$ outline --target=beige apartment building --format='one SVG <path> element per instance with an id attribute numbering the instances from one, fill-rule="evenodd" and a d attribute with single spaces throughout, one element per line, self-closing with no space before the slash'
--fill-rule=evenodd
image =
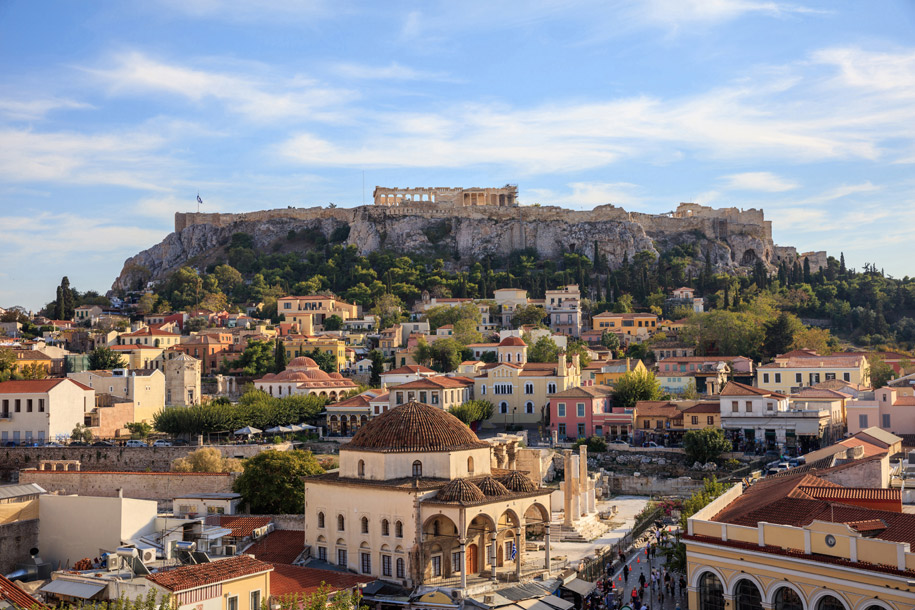
<path id="1" fill-rule="evenodd" d="M 51 440 L 68 439 L 74 427 L 84 422 L 85 416 L 95 405 L 95 390 L 72 379 L 64 378 L 10 381 L 0 383 L 0 444 L 5 445 L 9 442 L 20 444 L 45 443 Z"/>
<path id="2" fill-rule="evenodd" d="M 760 388 L 784 394 L 791 394 L 805 387 L 814 386 L 820 383 L 835 380 L 866 386 L 870 386 L 870 367 L 864 354 L 845 353 L 822 356 L 811 350 L 796 350 L 791 352 L 777 356 L 773 362 L 757 367 L 757 384 Z"/>
<path id="3" fill-rule="evenodd" d="M 133 403 L 133 421 L 152 423 L 153 415 L 165 407 L 165 376 L 161 370 L 149 369 L 134 370 L 122 369 L 100 370 L 69 373 L 68 377 L 94 390 L 98 394 L 108 394 Z"/>
<path id="4" fill-rule="evenodd" d="M 334 296 L 312 295 L 310 296 L 290 296 L 282 297 L 277 300 L 278 314 L 282 316 L 284 321 L 298 324 L 300 334 L 311 335 L 317 330 L 323 330 L 323 326 L 326 319 L 334 315 L 338 316 L 345 321 L 359 318 L 359 307 L 355 304 L 347 303 Z"/>

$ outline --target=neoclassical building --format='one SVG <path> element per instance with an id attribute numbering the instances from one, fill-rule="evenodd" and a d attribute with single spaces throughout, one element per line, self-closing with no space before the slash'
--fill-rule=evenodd
<path id="1" fill-rule="evenodd" d="M 550 493 L 515 468 L 514 449 L 481 441 L 469 428 L 452 415 L 434 406 L 413 402 L 393 408 L 368 421 L 340 451 L 339 471 L 305 478 L 305 539 L 314 557 L 407 587 L 441 584 L 464 589 L 491 581 L 521 581 L 543 573 L 550 560 Z M 545 557 L 527 558 L 526 532 L 543 537 Z M 494 461 L 509 468 L 494 468 Z"/>
<path id="2" fill-rule="evenodd" d="M 298 357 L 291 360 L 284 371 L 276 374 L 270 373 L 254 382 L 255 388 L 264 391 L 272 396 L 305 395 L 317 395 L 329 398 L 332 402 L 343 396 L 349 391 L 358 389 L 358 385 L 351 380 L 343 377 L 339 372 L 326 373 L 309 357 Z"/>

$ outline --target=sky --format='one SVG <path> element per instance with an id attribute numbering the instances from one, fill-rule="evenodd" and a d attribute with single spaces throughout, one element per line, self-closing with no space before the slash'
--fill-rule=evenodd
<path id="1" fill-rule="evenodd" d="M 200 211 L 227 212 L 334 204 L 345 208 L 371 201 L 373 186 L 519 186 L 521 202 L 585 209 L 608 203 L 647 213 L 668 213 L 684 200 L 719 207 L 764 208 L 777 244 L 844 255 L 851 268 L 873 263 L 896 277 L 915 275 L 915 265 L 905 251 L 915 219 L 915 1 L 660 0 L 422 1 L 348 2 L 337 0 L 151 0 L 133 3 L 0 0 L 0 306 L 40 307 L 53 298 L 62 275 L 80 290 L 108 291 L 126 258 L 157 243 L 172 231 L 175 211 L 195 211 L 198 191 L 204 203 Z"/>

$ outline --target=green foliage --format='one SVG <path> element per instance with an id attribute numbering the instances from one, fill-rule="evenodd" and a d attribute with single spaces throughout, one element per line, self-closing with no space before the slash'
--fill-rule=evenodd
<path id="1" fill-rule="evenodd" d="M 371 371 L 369 385 L 374 388 L 380 387 L 381 383 L 380 375 L 383 371 L 385 359 L 383 353 L 377 349 L 371 351 L 368 356 L 371 361 Z"/>
<path id="2" fill-rule="evenodd" d="M 454 306 L 440 305 L 432 307 L 426 310 L 423 317 L 429 322 L 431 331 L 449 324 L 454 325 L 462 320 L 469 320 L 475 328 L 481 321 L 482 315 L 478 306 L 472 303 L 464 303 L 458 306 Z"/>
<path id="3" fill-rule="evenodd" d="M 470 425 L 475 422 L 486 420 L 491 418 L 494 412 L 494 406 L 491 402 L 484 400 L 469 400 L 460 405 L 451 407 L 449 412 L 466 424 Z"/>
<path id="4" fill-rule="evenodd" d="M 241 356 L 231 361 L 224 360 L 220 367 L 225 374 L 231 371 L 240 371 L 244 376 L 259 377 L 274 371 L 277 361 L 273 342 L 266 341 L 250 340 Z"/>
<path id="5" fill-rule="evenodd" d="M 727 491 L 727 487 L 725 483 L 718 481 L 715 476 L 710 479 L 703 479 L 704 487 L 702 490 L 695 493 L 689 498 L 683 502 L 680 515 L 680 526 L 682 531 L 687 531 L 687 520 L 707 505 L 713 500 Z"/>
<path id="6" fill-rule="evenodd" d="M 295 396 L 273 397 L 259 390 L 251 389 L 243 395 L 237 404 L 231 404 L 217 400 L 201 405 L 167 408 L 155 414 L 153 422 L 155 429 L 171 435 L 193 435 L 233 431 L 248 426 L 264 430 L 275 426 L 288 425 L 314 419 L 323 409 L 327 399 L 316 396 Z"/>
<path id="7" fill-rule="evenodd" d="M 873 355 L 868 357 L 868 361 L 870 368 L 870 376 L 872 388 L 877 389 L 886 386 L 889 381 L 895 378 L 895 372 L 893 368 L 885 362 L 883 357 L 879 355 Z"/>
<path id="8" fill-rule="evenodd" d="M 723 430 L 709 427 L 701 430 L 691 430 L 684 435 L 683 440 L 684 451 L 690 461 L 695 462 L 705 463 L 717 460 L 722 453 L 731 451 L 732 443 L 725 436 Z"/>
<path id="9" fill-rule="evenodd" d="M 337 356 L 333 353 L 324 352 L 317 348 L 312 350 L 303 354 L 303 355 L 310 358 L 315 361 L 315 362 L 321 370 L 328 373 L 337 372 Z"/>
<path id="10" fill-rule="evenodd" d="M 127 361 L 119 354 L 115 352 L 108 347 L 101 346 L 96 348 L 89 353 L 88 364 L 89 370 L 107 370 L 127 367 Z"/>
<path id="11" fill-rule="evenodd" d="M 620 341 L 618 335 L 615 333 L 606 330 L 601 334 L 600 344 L 610 350 L 614 353 L 618 351 L 620 347 Z"/>
<path id="12" fill-rule="evenodd" d="M 304 486 L 300 478 L 311 475 L 322 474 L 324 470 L 310 451 L 291 451 L 285 452 L 268 450 L 244 461 L 244 471 L 236 480 L 232 489 L 241 495 L 250 512 L 254 514 L 302 514 L 304 510 Z"/>
<path id="13" fill-rule="evenodd" d="M 352 592 L 348 590 L 331 593 L 331 589 L 322 582 L 318 590 L 307 595 L 299 594 L 278 596 L 273 599 L 279 610 L 368 610 L 368 606 L 361 603 L 361 595 L 357 592 Z M 265 599 L 260 610 L 267 610 L 267 603 Z"/>
<path id="14" fill-rule="evenodd" d="M 571 362 L 571 357 L 577 354 L 579 357 L 580 364 L 583 368 L 589 364 L 591 359 L 588 353 L 588 346 L 584 341 L 576 339 L 568 341 L 566 351 L 567 359 Z"/>
<path id="15" fill-rule="evenodd" d="M 559 354 L 559 348 L 550 336 L 542 336 L 532 345 L 527 348 L 527 358 L 528 362 L 536 363 L 557 362 Z"/>
<path id="16" fill-rule="evenodd" d="M 80 423 L 75 426 L 71 433 L 70 437 L 72 441 L 90 443 L 93 438 L 93 433 L 88 427 Z"/>
<path id="17" fill-rule="evenodd" d="M 275 341 L 274 354 L 274 363 L 273 372 L 278 373 L 284 371 L 288 363 L 286 350 L 281 339 L 277 338 Z"/>
<path id="18" fill-rule="evenodd" d="M 517 307 L 512 316 L 511 321 L 513 327 L 516 328 L 527 325 L 533 325 L 535 326 L 542 325 L 547 316 L 547 311 L 543 307 L 536 305 L 525 305 Z"/>
<path id="19" fill-rule="evenodd" d="M 613 407 L 620 407 L 629 409 L 634 408 L 637 402 L 647 400 L 659 400 L 662 395 L 660 385 L 653 372 L 631 371 L 622 375 L 616 382 L 613 389 Z"/>
<path id="20" fill-rule="evenodd" d="M 347 223 L 334 229 L 331 233 L 329 240 L 332 243 L 339 243 L 344 242 L 348 239 L 350 232 L 350 227 Z"/>
<path id="21" fill-rule="evenodd" d="M 496 363 L 498 360 L 498 356 L 497 352 L 491 351 L 481 352 L 480 361 L 484 363 Z"/>
<path id="22" fill-rule="evenodd" d="M 393 294 L 384 294 L 377 299 L 374 307 L 372 308 L 371 313 L 376 316 L 378 329 L 383 330 L 388 328 L 403 321 L 405 317 L 402 312 L 403 308 L 403 304 L 400 298 Z"/>
<path id="23" fill-rule="evenodd" d="M 777 355 L 789 352 L 793 344 L 795 334 L 804 327 L 797 317 L 782 310 L 776 318 L 768 321 L 764 324 L 765 336 L 763 346 L 763 354 L 769 358 L 773 358 Z"/>
<path id="24" fill-rule="evenodd" d="M 431 368 L 439 372 L 444 373 L 455 371 L 463 359 L 464 353 L 464 347 L 454 339 L 450 338 L 442 338 L 437 340 L 429 346 L 429 351 L 431 363 Z"/>
<path id="25" fill-rule="evenodd" d="M 579 439 L 575 444 L 576 448 L 582 445 L 587 445 L 588 453 L 599 453 L 606 452 L 608 448 L 607 442 L 603 437 L 597 436 L 591 436 L 590 438 L 584 439 Z"/>
<path id="26" fill-rule="evenodd" d="M 131 422 L 126 424 L 127 429 L 130 431 L 132 438 L 143 439 L 147 438 L 154 428 L 148 422 Z"/>
<path id="27" fill-rule="evenodd" d="M 326 318 L 323 325 L 325 331 L 338 331 L 342 329 L 343 323 L 343 319 L 338 315 L 334 314 Z"/>

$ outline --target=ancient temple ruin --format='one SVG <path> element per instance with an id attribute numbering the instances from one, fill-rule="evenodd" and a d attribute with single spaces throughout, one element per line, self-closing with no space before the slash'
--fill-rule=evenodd
<path id="1" fill-rule="evenodd" d="M 373 193 L 374 205 L 389 206 L 411 206 L 417 204 L 434 204 L 439 206 L 458 207 L 484 206 L 505 207 L 518 206 L 517 195 L 518 189 L 517 185 L 507 184 L 502 187 L 479 188 L 443 187 L 396 188 L 382 187 L 376 187 Z"/>

